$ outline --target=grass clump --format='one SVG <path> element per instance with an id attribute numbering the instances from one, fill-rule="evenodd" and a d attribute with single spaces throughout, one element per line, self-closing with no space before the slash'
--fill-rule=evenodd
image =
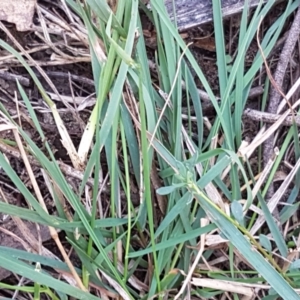
<path id="1" fill-rule="evenodd" d="M 53 115 L 62 144 L 68 152 L 73 169 L 82 175 L 73 188 L 63 165 L 57 161 L 35 111 L 22 86 L 18 84 L 19 92 L 43 145 L 42 149 L 9 114 L 2 103 L 2 132 L 10 130 L 14 133 L 11 139 L 1 141 L 2 147 L 12 147 L 20 153 L 30 180 L 30 189 L 20 178 L 2 152 L 0 156 L 1 167 L 26 200 L 28 207 L 23 208 L 7 203 L 0 203 L 0 211 L 11 215 L 17 220 L 23 219 L 48 227 L 62 258 L 58 259 L 41 246 L 32 253 L 0 246 L 1 267 L 30 279 L 35 284 L 18 287 L 1 284 L 2 288 L 28 293 L 36 299 L 46 296 L 51 299 L 65 299 L 69 296 L 79 299 L 155 299 L 197 299 L 217 297 L 224 294 L 235 299 L 257 297 L 265 299 L 300 299 L 297 294 L 299 270 L 298 263 L 289 252 L 287 240 L 276 224 L 264 196 L 285 152 L 292 142 L 295 146 L 295 157 L 299 157 L 299 143 L 295 126 L 291 128 L 270 170 L 263 170 L 261 176 L 270 176 L 264 188 L 249 160 L 253 152 L 258 151 L 265 138 L 264 134 L 245 147 L 243 141 L 242 115 L 255 77 L 265 63 L 259 50 L 249 69 L 245 65 L 246 54 L 256 35 L 262 19 L 271 10 L 273 1 L 258 6 L 250 18 L 246 0 L 241 20 L 237 53 L 228 69 L 220 1 L 213 1 L 214 25 L 220 95 L 215 95 L 191 51 L 169 19 L 162 1 L 151 0 L 151 10 L 146 11 L 157 33 L 157 49 L 155 59 L 158 78 L 154 79 L 151 74 L 141 24 L 138 0 L 119 0 L 113 12 L 104 0 L 79 2 L 67 0 L 70 11 L 81 23 L 89 49 L 96 94 L 95 101 L 78 144 L 74 144 L 54 102 L 50 98 L 38 78 L 29 66 L 30 58 L 25 58 L 1 39 L 0 46 L 15 55 L 31 76 Z M 269 55 L 277 42 L 286 20 L 297 8 L 297 1 L 289 1 L 283 13 L 265 32 L 260 42 L 265 58 Z M 192 72 L 202 84 L 216 112 L 209 133 L 205 135 L 205 125 L 199 93 Z M 280 211 L 281 224 L 285 224 L 296 210 L 295 196 L 300 191 L 297 183 L 287 201 L 291 204 Z M 40 167 L 46 192 L 41 190 L 32 170 L 32 160 Z M 297 162 L 282 184 L 281 196 L 294 177 L 299 178 Z M 55 215 L 49 213 L 43 197 L 48 192 L 55 207 Z M 79 264 L 67 256 L 70 247 Z M 183 117 L 183 107 L 188 106 L 187 122 Z M 277 130 L 279 125 L 275 123 L 268 130 Z M 191 113 L 191 107 L 196 115 L 196 123 Z"/>

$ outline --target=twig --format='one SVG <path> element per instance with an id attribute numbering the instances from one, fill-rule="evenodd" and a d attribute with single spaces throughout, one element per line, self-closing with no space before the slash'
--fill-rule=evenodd
<path id="1" fill-rule="evenodd" d="M 284 77 L 290 57 L 297 41 L 300 33 L 300 10 L 299 8 L 295 17 L 282 51 L 277 66 L 274 76 L 274 81 L 275 82 L 271 81 L 272 84 L 270 95 L 269 103 L 267 109 L 268 113 L 276 114 L 280 101 L 283 82 Z M 273 154 L 274 136 L 275 135 L 271 135 L 264 145 L 263 152 L 263 159 L 265 165 Z M 269 199 L 273 196 L 274 192 L 274 187 L 271 182 L 267 193 L 266 198 Z M 269 73 L 269 70 L 265 59 L 266 68 Z M 279 213 L 274 211 L 275 216 Z M 262 49 L 260 48 L 262 55 L 263 55 Z M 273 76 L 269 76 L 271 80 Z M 258 45 L 260 46 L 258 39 Z"/>
<path id="2" fill-rule="evenodd" d="M 94 80 L 87 78 L 83 76 L 76 75 L 65 72 L 53 71 L 47 71 L 46 69 L 45 73 L 50 77 L 53 77 L 69 79 L 70 78 L 75 81 L 79 81 L 80 82 L 94 87 Z M 38 73 L 35 74 L 39 77 L 41 77 L 42 76 Z"/>
<path id="3" fill-rule="evenodd" d="M 263 122 L 272 124 L 276 122 L 281 116 L 282 115 L 267 113 L 268 112 L 263 112 L 247 108 L 244 112 L 243 115 L 250 118 L 251 120 L 258 121 L 263 121 Z M 294 122 L 295 122 L 298 127 L 300 127 L 300 116 L 292 117 L 294 116 L 288 116 L 282 123 L 282 125 L 288 126 L 292 126 Z"/>
<path id="4" fill-rule="evenodd" d="M 202 105 L 202 107 L 203 111 L 207 111 L 213 109 L 214 107 L 212 103 L 208 94 L 204 91 L 200 89 L 197 89 Z M 264 91 L 263 86 L 258 86 L 251 89 L 249 92 L 249 96 L 248 94 L 249 99 L 252 99 L 257 97 L 263 94 Z M 182 81 L 182 86 L 185 91 L 186 88 L 184 81 L 183 83 Z M 216 99 L 221 102 L 221 99 L 219 98 Z"/>
<path id="5" fill-rule="evenodd" d="M 258 146 L 262 145 L 274 132 L 278 130 L 278 128 L 290 114 L 290 110 L 288 110 L 279 116 L 281 117 L 271 126 L 267 129 L 264 126 L 249 145 L 240 147 L 238 151 L 239 155 L 244 158 L 247 157 L 249 158 L 250 156 Z M 300 104 L 300 99 L 294 103 L 292 107 L 293 109 L 297 108 Z"/>
<path id="6" fill-rule="evenodd" d="M 27 78 L 23 76 L 10 73 L 11 72 L 4 71 L 0 71 L 0 78 L 4 79 L 8 81 L 14 81 L 18 80 L 20 84 L 26 87 L 28 87 L 30 83 L 30 80 Z"/>
<path id="7" fill-rule="evenodd" d="M 205 111 L 205 112 L 214 108 L 209 96 L 204 90 L 198 89 L 197 89 L 201 102 L 203 111 Z M 258 87 L 251 88 L 251 89 L 248 96 L 249 96 L 249 99 L 258 97 L 258 96 L 262 95 L 264 91 L 263 86 L 256 86 Z M 156 65 L 150 60 L 148 60 L 148 64 L 151 71 L 156 72 L 157 72 Z M 181 82 L 183 90 L 186 90 L 186 85 L 184 81 Z M 221 101 L 221 99 L 217 97 L 217 101 Z"/>

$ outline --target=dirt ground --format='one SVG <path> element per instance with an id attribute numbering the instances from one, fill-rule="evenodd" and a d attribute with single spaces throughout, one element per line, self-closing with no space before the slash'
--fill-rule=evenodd
<path id="1" fill-rule="evenodd" d="M 61 96 L 65 96 L 70 98 L 63 98 L 69 103 L 56 102 L 57 106 L 74 143 L 77 147 L 83 130 L 92 106 L 83 108 L 76 114 L 70 113 L 66 105 L 77 106 L 71 98 L 75 96 L 79 99 L 88 98 L 92 104 L 95 94 L 92 70 L 89 62 L 88 49 L 85 45 L 71 39 L 66 44 L 62 36 L 56 35 L 57 42 L 53 45 L 47 45 L 41 33 L 31 32 L 19 33 L 12 24 L 5 23 L 6 27 L 26 51 L 31 51 L 31 56 L 42 68 L 49 77 Z M 15 79 L 19 79 L 37 113 L 40 123 L 49 143 L 54 151 L 56 159 L 67 165 L 71 165 L 67 154 L 60 142 L 59 136 L 52 116 L 27 72 L 8 52 L 0 48 L 0 100 L 10 114 L 14 116 L 35 142 L 43 148 L 43 142 L 34 128 L 22 101 L 16 102 L 16 96 L 20 101 L 21 97 L 18 94 Z M 217 96 L 219 92 L 213 24 L 206 24 L 181 33 L 186 42 L 194 42 L 191 48 L 198 62 L 214 92 Z M 225 28 L 226 48 L 230 57 L 235 57 L 237 49 L 240 16 L 238 15 L 224 20 Z M 15 188 L 4 172 L 0 169 L 0 187 L 9 202 L 22 206 L 26 205 L 22 195 Z M 248 102 L 247 107 L 260 109 L 260 103 L 264 89 L 262 85 L 267 72 L 262 71 L 257 77 L 253 85 L 257 90 Z M 299 76 L 299 44 L 291 59 L 291 65 L 285 77 L 285 89 L 289 88 Z M 156 45 L 155 40 L 156 36 L 152 26 L 146 18 L 143 21 L 144 31 L 149 57 L 153 57 Z M 280 41 L 268 59 L 272 71 L 275 67 L 292 20 L 293 15 L 285 25 Z M 24 182 L 28 182 L 28 176 L 20 159 L 6 152 L 8 158 L 14 169 Z M 258 130 L 260 123 L 244 117 L 244 138 L 251 140 Z M 278 4 L 265 19 L 262 27 L 266 30 L 282 12 L 285 4 Z M 0 226 L 20 235 L 19 231 L 10 218 L 0 214 Z M 22 247 L 19 242 L 2 232 L 0 236 L 0 246 Z M 258 50 L 257 43 L 253 41 L 247 55 L 246 68 L 250 67 L 253 59 Z M 55 250 L 55 245 L 51 242 L 49 234 L 42 227 L 40 235 L 46 247 Z M 33 69 L 47 91 L 52 93 L 50 85 L 40 74 L 34 65 Z M 13 282 L 15 277 L 0 269 L 0 280 L 6 278 L 7 282 Z M 56 10 L 64 19 L 64 13 L 46 2 L 42 2 L 50 12 Z M 4 32 L 0 30 L 0 38 L 8 42 L 17 50 L 16 46 Z M 215 112 L 210 105 L 205 113 L 210 119 L 214 118 Z M 35 167 L 36 177 L 40 184 L 44 185 L 38 166 Z M 44 195 L 50 212 L 55 213 L 51 204 L 49 195 Z M 11 132 L 1 132 L 0 137 L 14 139 Z M 40 19 L 35 15 L 35 25 L 40 26 Z M 61 52 L 65 55 L 63 60 L 57 59 Z M 199 90 L 203 89 L 201 83 L 197 82 Z M 156 77 L 155 70 L 152 78 Z M 285 133 L 285 127 L 281 131 Z M 26 224 L 31 228 L 32 224 Z"/>

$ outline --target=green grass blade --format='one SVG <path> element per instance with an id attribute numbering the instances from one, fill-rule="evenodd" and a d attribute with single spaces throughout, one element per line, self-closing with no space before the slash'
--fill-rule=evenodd
<path id="1" fill-rule="evenodd" d="M 11 257 L 4 253 L 0 250 L 1 256 L 0 265 L 1 267 L 17 274 L 19 274 L 35 282 L 38 282 L 55 290 L 71 296 L 77 299 L 86 300 L 99 299 L 99 298 L 81 290 L 61 281 L 56 279 L 49 275 L 43 272 L 39 271 L 23 262 L 19 260 L 12 260 Z"/>

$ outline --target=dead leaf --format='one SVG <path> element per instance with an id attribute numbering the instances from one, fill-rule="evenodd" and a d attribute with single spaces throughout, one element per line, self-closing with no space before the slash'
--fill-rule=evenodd
<path id="1" fill-rule="evenodd" d="M 0 9 L 0 20 L 2 21 L 6 21 L 15 24 L 18 31 L 26 31 L 31 29 L 34 11 L 36 0 L 1 0 Z"/>
<path id="2" fill-rule="evenodd" d="M 205 37 L 201 38 L 196 38 L 193 44 L 195 47 L 206 50 L 211 52 L 215 52 L 216 48 L 215 41 L 214 37 Z"/>

